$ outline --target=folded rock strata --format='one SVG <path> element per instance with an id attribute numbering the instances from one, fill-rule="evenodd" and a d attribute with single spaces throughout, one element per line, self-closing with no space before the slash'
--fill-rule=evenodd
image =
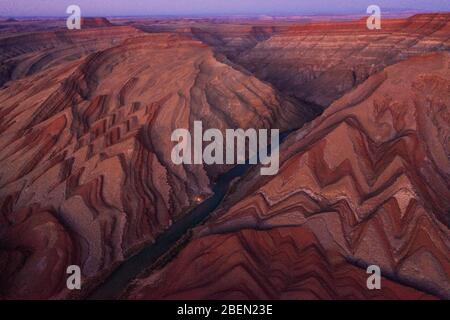
<path id="1" fill-rule="evenodd" d="M 218 174 L 227 170 L 227 166 L 175 166 L 171 160 L 171 131 L 180 128 L 191 128 L 195 120 L 201 120 L 205 130 L 209 128 L 276 128 L 284 131 L 304 123 L 302 111 L 278 94 L 273 88 L 254 77 L 215 59 L 213 51 L 199 41 L 172 34 L 136 35 L 137 31 L 128 26 L 77 31 L 73 34 L 41 34 L 55 40 L 55 49 L 45 47 L 37 40 L 24 47 L 25 39 L 2 39 L 11 47 L 2 51 L 3 56 L 20 59 L 9 82 L 0 91 L 0 278 L 0 295 L 5 298 L 65 298 L 65 267 L 72 264 L 81 266 L 85 286 L 108 272 L 135 250 L 151 242 L 194 204 L 196 196 L 211 194 L 211 185 Z M 76 59 L 66 59 L 60 51 L 59 43 L 67 40 L 74 41 L 62 50 L 82 56 Z M 61 54 L 61 59 L 40 65 L 37 57 Z M 85 40 L 77 42 L 72 37 Z"/>
<path id="2" fill-rule="evenodd" d="M 283 29 L 251 48 L 239 54 L 233 61 L 244 66 L 260 78 L 269 82 L 282 91 L 312 105 L 316 105 L 318 110 L 328 107 L 334 101 L 374 74 L 388 66 L 418 54 L 433 51 L 450 51 L 450 13 L 440 14 L 419 14 L 406 19 L 382 19 L 381 30 L 367 30 L 366 20 L 343 22 L 315 22 Z"/>
<path id="3" fill-rule="evenodd" d="M 146 299 L 362 299 L 409 299 L 450 298 L 450 136 L 450 52 L 415 57 L 390 67 L 372 76 L 360 86 L 331 105 L 322 116 L 289 136 L 281 147 L 281 166 L 278 176 L 260 177 L 257 168 L 238 183 L 238 190 L 231 194 L 206 224 L 195 229 L 194 239 L 164 268 L 135 281 L 123 297 Z M 366 267 L 370 265 L 380 265 L 382 275 L 381 290 L 368 291 Z"/>

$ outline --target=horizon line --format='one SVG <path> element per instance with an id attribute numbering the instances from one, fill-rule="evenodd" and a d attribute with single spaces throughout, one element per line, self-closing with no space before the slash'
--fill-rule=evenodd
<path id="1" fill-rule="evenodd" d="M 347 13 L 335 14 L 331 13 L 303 14 L 251 14 L 246 14 L 241 14 L 166 14 L 144 15 L 84 15 L 81 17 L 92 18 L 227 18 L 250 17 L 263 17 L 265 16 L 273 18 L 286 18 L 293 17 L 291 18 L 310 17 L 346 17 L 344 16 L 363 17 L 368 16 L 368 14 Z M 57 15 L 47 15 L 49 16 L 41 15 L 29 15 L 25 16 L 21 15 L 14 16 L 10 15 L 0 15 L 0 18 L 5 19 L 11 18 L 16 19 L 24 19 L 29 18 L 42 19 L 46 18 L 59 19 L 66 19 L 68 16 Z M 450 11 L 432 11 L 424 10 L 426 11 L 410 10 L 412 11 L 390 12 L 389 15 L 393 17 L 397 15 L 408 14 L 450 14 Z"/>
<path id="2" fill-rule="evenodd" d="M 219 13 L 221 12 L 213 13 L 168 13 L 146 14 L 101 15 L 93 14 L 82 15 L 85 17 L 92 17 L 119 18 L 158 17 L 205 17 L 203 18 L 212 17 L 237 17 L 241 16 L 252 17 L 264 16 L 275 17 L 288 17 L 311 16 L 346 16 L 350 15 L 359 16 L 366 16 L 368 13 L 357 11 L 342 11 L 337 12 L 315 11 L 310 12 L 286 13 L 281 12 L 275 13 L 276 12 L 269 13 L 265 12 L 257 13 Z M 412 9 L 408 8 L 406 9 L 388 8 L 384 10 L 385 14 L 430 13 L 450 13 L 450 11 L 443 9 L 437 9 L 433 11 L 426 9 Z M 0 12 L 0 17 L 5 18 L 67 18 L 67 15 L 5 15 Z"/>

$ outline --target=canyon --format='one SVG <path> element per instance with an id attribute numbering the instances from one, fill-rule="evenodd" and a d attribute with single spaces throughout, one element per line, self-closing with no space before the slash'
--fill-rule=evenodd
<path id="1" fill-rule="evenodd" d="M 450 299 L 449 227 L 450 219 L 450 68 L 450 14 L 424 14 L 384 21 L 382 30 L 367 30 L 364 20 L 340 21 L 229 21 L 174 19 L 89 19 L 82 30 L 65 30 L 62 21 L 2 21 L 0 27 L 0 299 L 84 299 L 107 281 L 114 271 L 146 247 L 151 249 L 172 226 L 188 216 L 201 201 L 214 196 L 214 185 L 234 166 L 225 164 L 177 165 L 171 160 L 172 132 L 179 128 L 193 130 L 195 121 L 202 121 L 204 129 L 216 128 L 225 135 L 226 129 L 276 129 L 290 134 L 280 146 L 280 171 L 274 176 L 262 176 L 258 165 L 232 180 L 221 202 L 206 221 L 188 232 L 181 243 L 172 243 L 177 253 L 163 264 L 140 266 L 142 272 L 119 296 L 124 299 Z M 83 277 L 83 290 L 76 293 L 65 288 L 66 267 L 79 264 Z M 367 291 L 365 267 L 373 263 L 382 267 L 382 290 Z"/>
<path id="2" fill-rule="evenodd" d="M 354 91 L 333 103 L 321 117 L 289 136 L 280 149 L 281 164 L 279 174 L 274 177 L 262 177 L 254 170 L 239 182 L 239 190 L 230 194 L 207 222 L 195 229 L 193 238 L 175 259 L 164 268 L 136 281 L 125 296 L 134 299 L 396 299 L 415 299 L 448 298 L 450 293 L 449 273 L 450 269 L 449 259 L 448 214 L 450 208 L 449 171 L 450 152 L 448 123 L 450 95 L 449 53 L 436 53 L 411 59 L 388 68 L 370 78 Z M 362 288 L 365 284 L 365 267 L 371 264 L 380 265 L 384 277 L 381 290 L 372 291 Z"/>
<path id="3" fill-rule="evenodd" d="M 125 32 L 121 43 L 117 42 L 124 27 L 81 30 L 72 34 L 82 39 L 79 44 L 68 31 L 54 39 L 56 48 L 41 49 L 41 39 L 6 53 L 13 56 L 5 61 L 14 66 L 12 79 L 0 91 L 1 110 L 0 131 L 1 165 L 0 178 L 2 221 L 2 263 L 6 262 L 2 285 L 15 289 L 18 298 L 23 289 L 27 297 L 51 297 L 62 289 L 65 264 L 80 265 L 87 280 L 109 273 L 112 267 L 140 247 L 151 242 L 195 203 L 195 196 L 211 194 L 212 179 L 227 170 L 227 166 L 177 166 L 171 162 L 171 133 L 178 128 L 190 128 L 194 120 L 201 119 L 206 129 L 218 128 L 224 132 L 225 128 L 278 128 L 286 130 L 303 121 L 302 111 L 268 85 L 216 59 L 210 49 L 199 41 L 174 34 L 141 34 L 136 30 Z M 73 42 L 61 59 L 51 59 L 53 64 L 39 64 L 39 56 L 59 56 L 59 41 Z M 30 236 L 30 240 L 17 238 L 15 234 L 21 229 Z M 48 286 L 43 292 L 40 283 L 32 281 L 37 275 Z M 61 236 L 66 243 L 49 240 Z M 54 34 L 42 34 L 43 39 L 52 38 Z M 46 238 L 55 247 L 45 247 Z M 35 235 L 32 229 L 45 228 Z M 106 36 L 103 41 L 96 41 L 97 36 Z M 42 249 L 35 237 L 42 238 Z M 5 43 L 15 42 L 7 37 Z"/>

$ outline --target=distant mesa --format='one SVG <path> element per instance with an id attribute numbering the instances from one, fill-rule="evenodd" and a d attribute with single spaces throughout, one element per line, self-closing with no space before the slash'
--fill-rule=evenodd
<path id="1" fill-rule="evenodd" d="M 85 28 L 90 28 L 109 27 L 114 25 L 107 19 L 103 17 L 88 17 L 86 18 L 82 18 L 82 27 Z"/>

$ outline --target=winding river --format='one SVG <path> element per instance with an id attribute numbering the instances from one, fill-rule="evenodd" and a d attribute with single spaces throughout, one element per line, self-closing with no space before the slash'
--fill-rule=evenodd
<path id="1" fill-rule="evenodd" d="M 257 165 L 251 165 L 248 160 L 246 164 L 237 165 L 227 172 L 219 177 L 212 190 L 213 195 L 195 207 L 187 214 L 176 222 L 162 234 L 157 238 L 156 242 L 145 247 L 140 251 L 123 262 L 114 270 L 104 282 L 95 288 L 88 297 L 89 300 L 103 300 L 118 299 L 128 286 L 136 277 L 147 269 L 165 253 L 190 230 L 204 221 L 219 205 L 227 193 L 230 187 L 230 183 L 236 178 L 241 176 Z M 280 134 L 280 145 L 286 138 L 294 129 Z"/>

